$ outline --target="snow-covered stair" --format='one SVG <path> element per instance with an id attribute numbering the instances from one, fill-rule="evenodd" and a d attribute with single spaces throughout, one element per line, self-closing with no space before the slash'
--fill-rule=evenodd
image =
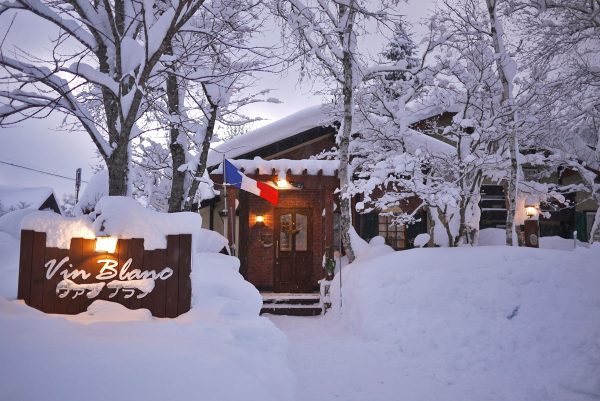
<path id="1" fill-rule="evenodd" d="M 322 315 L 322 307 L 319 293 L 261 293 L 263 300 L 263 306 L 261 310 L 261 314 L 266 313 L 280 315 L 309 316 Z"/>

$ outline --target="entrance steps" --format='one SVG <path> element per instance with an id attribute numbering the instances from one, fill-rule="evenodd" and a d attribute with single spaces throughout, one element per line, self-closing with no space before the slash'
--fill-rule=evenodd
<path id="1" fill-rule="evenodd" d="M 272 293 L 262 292 L 263 306 L 261 310 L 261 314 L 266 313 L 278 315 L 307 316 L 314 316 L 321 315 L 323 312 L 319 293 Z"/>

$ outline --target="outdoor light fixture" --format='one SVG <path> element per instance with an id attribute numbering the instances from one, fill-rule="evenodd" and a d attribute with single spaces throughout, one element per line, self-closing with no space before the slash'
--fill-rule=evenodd
<path id="1" fill-rule="evenodd" d="M 288 182 L 286 178 L 286 174 L 285 171 L 281 170 L 282 171 L 279 171 L 277 179 L 277 187 L 280 189 L 284 189 L 288 187 Z"/>
<path id="2" fill-rule="evenodd" d="M 96 236 L 96 240 L 95 251 L 97 252 L 101 252 L 114 253 L 116 249 L 117 242 L 117 238 L 106 235 Z"/>
<path id="3" fill-rule="evenodd" d="M 255 215 L 255 222 L 254 226 L 257 231 L 257 236 L 258 240 L 262 245 L 264 247 L 269 247 L 273 245 L 272 235 L 267 228 L 265 224 L 265 219 L 264 215 Z"/>
<path id="4" fill-rule="evenodd" d="M 536 215 L 536 207 L 531 205 L 528 205 L 524 208 L 526 209 L 526 213 L 527 217 L 531 218 L 532 217 Z"/>

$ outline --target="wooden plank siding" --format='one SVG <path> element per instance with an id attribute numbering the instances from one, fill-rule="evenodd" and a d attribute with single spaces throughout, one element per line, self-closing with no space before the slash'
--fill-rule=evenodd
<path id="1" fill-rule="evenodd" d="M 94 300 L 107 300 L 119 303 L 131 309 L 147 308 L 155 317 L 175 317 L 190 310 L 191 302 L 192 236 L 188 234 L 174 235 L 167 236 L 167 249 L 144 250 L 144 239 L 119 239 L 114 254 L 95 252 L 95 240 L 76 238 L 71 239 L 69 250 L 46 246 L 46 233 L 23 229 L 21 236 L 18 293 L 18 298 L 23 300 L 29 305 L 46 313 L 75 314 L 85 311 Z M 167 280 L 157 279 L 153 290 L 140 299 L 141 291 L 136 288 L 133 295 L 129 296 L 131 290 L 123 290 L 109 289 L 106 284 L 96 297 L 87 298 L 88 290 L 82 294 L 72 290 L 62 297 L 67 291 L 57 292 L 57 285 L 65 278 L 61 273 L 66 270 L 70 275 L 76 269 L 89 274 L 87 279 L 81 275 L 69 276 L 70 280 L 77 284 L 107 283 L 113 280 L 121 280 L 118 274 L 112 279 L 103 281 L 96 278 L 106 262 L 99 263 L 103 258 L 118 262 L 116 269 L 120 272 L 123 265 L 131 259 L 127 272 L 153 270 L 159 273 L 168 266 L 174 272 Z M 69 258 L 51 278 L 47 278 L 48 262 L 54 259 L 58 265 L 65 257 Z"/>

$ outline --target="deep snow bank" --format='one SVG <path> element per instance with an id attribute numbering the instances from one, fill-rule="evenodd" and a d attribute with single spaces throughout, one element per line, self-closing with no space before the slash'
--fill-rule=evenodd
<path id="1" fill-rule="evenodd" d="M 447 400 L 583 400 L 600 399 L 600 247 L 567 251 L 498 247 L 418 249 L 393 253 L 350 265 L 343 272 L 343 298 L 342 323 L 353 332 L 386 345 L 393 354 L 409 359 L 412 373 L 434 376 L 449 387 Z M 339 300 L 339 276 L 334 281 L 333 300 Z"/>
<path id="2" fill-rule="evenodd" d="M 38 399 L 89 400 L 127 399 L 148 401 L 155 400 L 290 400 L 293 383 L 286 359 L 287 343 L 285 336 L 267 319 L 259 316 L 262 300 L 258 291 L 239 274 L 239 259 L 215 253 L 223 247 L 223 237 L 216 233 L 201 229 L 199 215 L 191 213 L 165 215 L 145 209 L 134 200 L 104 198 L 98 203 L 96 221 L 86 216 L 68 219 L 49 212 L 34 212 L 23 218 L 23 227 L 48 232 L 48 242 L 56 246 L 68 246 L 70 237 L 74 235 L 92 237 L 100 230 L 119 237 L 146 237 L 149 247 L 162 247 L 166 233 L 191 232 L 194 236 L 194 252 L 192 256 L 192 310 L 176 319 L 154 319 L 146 309 L 130 310 L 118 304 L 97 300 L 85 312 L 75 316 L 47 315 L 26 306 L 20 301 L 8 301 L 16 297 L 19 250 L 19 238 L 0 231 L 0 399 L 13 401 Z"/>

